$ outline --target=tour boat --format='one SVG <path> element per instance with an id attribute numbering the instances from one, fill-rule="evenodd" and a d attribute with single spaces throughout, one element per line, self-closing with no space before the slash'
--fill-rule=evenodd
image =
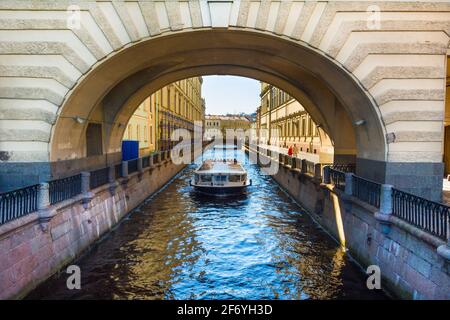
<path id="1" fill-rule="evenodd" d="M 193 179 L 191 181 L 191 185 L 197 190 L 203 193 L 218 195 L 226 195 L 242 193 L 247 187 L 251 185 L 251 179 L 248 179 L 246 170 L 242 166 L 236 159 L 231 160 L 227 159 L 211 159 L 203 162 L 199 168 L 195 170 Z"/>

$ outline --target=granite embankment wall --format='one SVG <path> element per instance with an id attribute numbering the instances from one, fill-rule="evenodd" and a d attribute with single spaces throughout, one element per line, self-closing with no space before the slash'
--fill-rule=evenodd
<path id="1" fill-rule="evenodd" d="M 41 223 L 37 212 L 28 215 L 0 226 L 0 299 L 11 299 L 24 297 L 31 290 L 72 261 L 121 220 L 128 213 L 153 193 L 157 191 L 186 166 L 176 165 L 169 160 L 165 160 L 161 163 L 117 180 L 112 184 L 107 184 L 91 191 L 91 199 L 88 203 L 84 203 L 82 195 L 59 203 L 48 208 L 51 213 L 51 219 L 45 224 Z"/>
<path id="2" fill-rule="evenodd" d="M 445 242 L 391 215 L 387 225 L 376 218 L 377 209 L 331 186 L 321 183 L 321 179 L 302 172 L 298 169 L 293 169 L 289 166 L 281 164 L 277 173 L 272 178 L 295 199 L 319 224 L 345 247 L 353 258 L 364 268 L 370 265 L 378 265 L 381 272 L 381 286 L 396 297 L 408 299 L 450 299 L 450 262 L 437 253 L 437 248 L 445 244 Z M 268 163 L 266 158 L 263 163 Z"/>

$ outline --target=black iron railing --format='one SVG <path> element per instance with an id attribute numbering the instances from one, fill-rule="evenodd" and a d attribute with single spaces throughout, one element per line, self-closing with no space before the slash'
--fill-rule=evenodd
<path id="1" fill-rule="evenodd" d="M 142 167 L 145 168 L 149 167 L 150 165 L 150 160 L 151 156 L 149 155 L 150 156 L 146 156 L 142 158 Z"/>
<path id="2" fill-rule="evenodd" d="M 117 179 L 123 177 L 122 170 L 122 163 L 118 163 L 120 164 L 116 164 L 114 170 L 115 168 L 115 178 Z"/>
<path id="3" fill-rule="evenodd" d="M 305 165 L 306 173 L 314 175 L 315 173 L 315 163 L 307 160 L 305 160 Z"/>
<path id="4" fill-rule="evenodd" d="M 81 174 L 80 174 L 69 177 L 55 180 L 49 182 L 49 193 L 50 203 L 53 204 L 69 199 L 81 193 Z"/>
<path id="5" fill-rule="evenodd" d="M 345 190 L 345 172 L 340 171 L 332 168 L 329 168 L 329 172 L 330 182 L 331 184 L 335 185 L 336 188 L 341 190 Z"/>
<path id="6" fill-rule="evenodd" d="M 337 170 L 343 172 L 348 172 L 355 173 L 356 167 L 356 165 L 354 164 L 333 164 L 332 167 L 332 169 Z"/>
<path id="7" fill-rule="evenodd" d="M 109 182 L 109 167 L 108 167 L 96 170 L 90 172 L 90 189 L 93 189 L 106 184 Z"/>
<path id="8" fill-rule="evenodd" d="M 370 180 L 365 179 L 355 175 L 353 175 L 352 180 L 352 194 L 357 198 L 375 207 L 379 208 L 380 206 L 381 184 L 375 182 Z"/>
<path id="9" fill-rule="evenodd" d="M 0 225 L 5 223 L 21 217 L 33 212 L 37 210 L 38 194 L 39 189 L 39 185 L 35 185 L 24 188 L 5 193 L 0 194 Z"/>
<path id="10" fill-rule="evenodd" d="M 444 240 L 448 240 L 449 232 L 450 207 L 440 203 L 434 202 L 418 196 L 393 188 L 392 194 L 393 200 L 393 215 L 409 223 L 434 235 Z"/>
<path id="11" fill-rule="evenodd" d="M 134 160 L 129 160 L 128 163 L 128 174 L 134 173 L 134 172 L 138 171 L 137 161 L 139 160 L 136 159 L 132 159 Z"/>

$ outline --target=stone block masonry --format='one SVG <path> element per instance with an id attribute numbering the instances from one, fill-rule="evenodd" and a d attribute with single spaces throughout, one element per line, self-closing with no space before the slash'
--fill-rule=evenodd
<path id="1" fill-rule="evenodd" d="M 117 187 L 111 189 L 109 183 L 91 191 L 94 195 L 85 209 L 83 205 L 81 196 L 50 206 L 53 214 L 45 232 L 39 222 L 38 213 L 33 213 L 0 226 L 0 299 L 12 299 L 21 298 L 38 285 L 72 261 L 121 220 L 128 213 L 154 192 L 158 190 L 185 167 L 182 165 L 176 165 L 168 160 L 159 165 L 144 169 L 142 174 L 137 172 L 128 176 L 126 180 L 121 178 Z"/>
<path id="2" fill-rule="evenodd" d="M 355 260 L 364 268 L 370 265 L 376 265 L 380 267 L 382 280 L 381 287 L 396 297 L 407 299 L 450 299 L 450 261 L 438 254 L 437 248 L 442 245 L 446 245 L 444 241 L 424 232 L 393 216 L 387 232 L 385 226 L 376 218 L 377 208 L 371 206 L 328 185 L 321 183 L 317 178 L 286 165 L 280 165 L 278 173 L 271 177 L 284 189 L 328 232 L 344 246 Z"/>

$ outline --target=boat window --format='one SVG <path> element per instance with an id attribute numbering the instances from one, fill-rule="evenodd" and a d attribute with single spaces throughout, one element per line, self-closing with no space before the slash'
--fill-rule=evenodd
<path id="1" fill-rule="evenodd" d="M 210 175 L 202 175 L 201 177 L 201 181 L 206 182 L 211 182 L 212 180 L 212 176 Z"/>
<path id="2" fill-rule="evenodd" d="M 241 176 L 241 181 L 246 181 L 247 177 L 247 175 L 245 174 Z"/>
<path id="3" fill-rule="evenodd" d="M 194 175 L 195 181 L 195 183 L 198 183 L 199 181 L 199 175 L 197 174 Z"/>
<path id="4" fill-rule="evenodd" d="M 240 175 L 230 175 L 229 177 L 229 181 L 232 182 L 239 182 L 240 180 Z"/>
<path id="5" fill-rule="evenodd" d="M 215 181 L 219 181 L 224 182 L 228 179 L 225 179 L 228 177 L 224 175 L 222 176 L 217 176 L 213 177 L 215 178 Z"/>

